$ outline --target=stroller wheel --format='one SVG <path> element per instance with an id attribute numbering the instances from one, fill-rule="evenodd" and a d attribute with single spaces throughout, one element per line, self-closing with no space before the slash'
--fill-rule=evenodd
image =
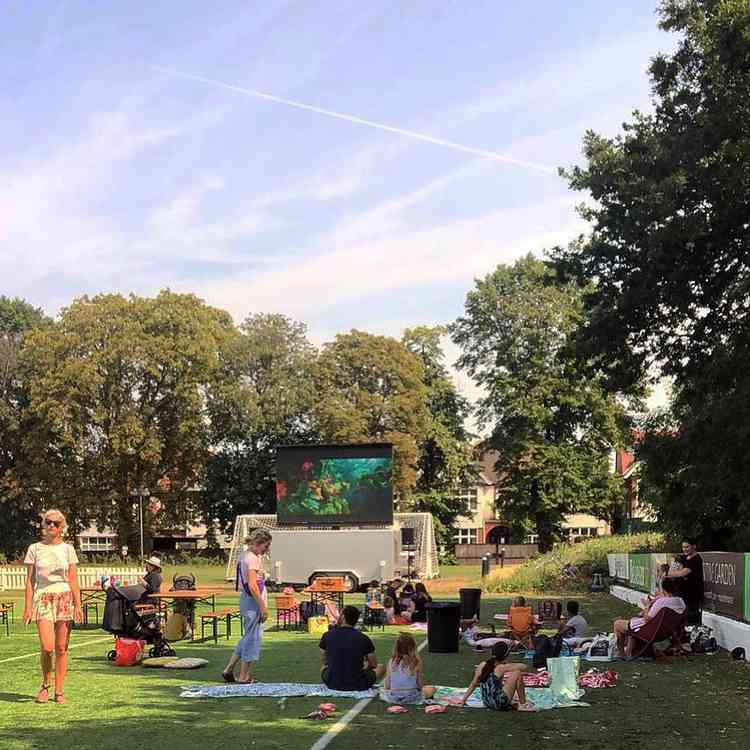
<path id="1" fill-rule="evenodd" d="M 112 650 L 108 652 L 106 656 L 107 660 L 111 661 L 115 661 L 116 657 L 116 650 Z"/>
<path id="2" fill-rule="evenodd" d="M 153 658 L 159 655 L 159 651 L 156 646 L 152 646 L 149 650 L 149 656 Z"/>
<path id="3" fill-rule="evenodd" d="M 166 646 L 164 653 L 165 656 L 176 656 L 176 651 L 172 648 L 170 646 Z"/>

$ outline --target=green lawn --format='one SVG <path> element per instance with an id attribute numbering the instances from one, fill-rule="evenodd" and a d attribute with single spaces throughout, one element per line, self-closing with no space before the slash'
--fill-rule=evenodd
<path id="1" fill-rule="evenodd" d="M 211 661 L 206 669 L 180 673 L 113 666 L 103 658 L 111 646 L 102 630 L 75 630 L 72 640 L 71 671 L 66 691 L 71 704 L 39 706 L 32 701 L 40 681 L 36 656 L 9 661 L 3 660 L 37 652 L 35 630 L 22 627 L 17 616 L 11 639 L 0 633 L 0 749 L 5 750 L 74 750 L 121 750 L 132 746 L 176 750 L 186 748 L 245 747 L 297 749 L 307 748 L 332 725 L 298 719 L 318 705 L 315 699 L 289 699 L 284 709 L 273 699 L 179 700 L 180 685 L 215 682 L 234 643 L 178 643 L 178 654 L 201 656 Z M 615 664 L 621 683 L 615 689 L 588 691 L 585 698 L 592 707 L 522 715 L 451 708 L 445 715 L 427 716 L 415 709 L 400 717 L 385 714 L 385 704 L 374 700 L 329 746 L 337 750 L 385 750 L 396 747 L 415 748 L 500 747 L 512 750 L 529 747 L 606 749 L 654 747 L 664 750 L 683 748 L 721 748 L 746 747 L 750 723 L 747 707 L 750 696 L 750 669 L 724 653 L 672 662 Z M 264 681 L 318 681 L 317 638 L 302 633 L 267 632 L 257 676 Z M 423 654 L 429 682 L 458 685 L 467 683 L 478 656 L 464 647 L 458 655 Z M 630 611 L 627 606 L 605 595 L 580 598 L 585 615 L 596 627 L 607 628 L 616 614 Z M 483 615 L 488 622 L 493 612 L 507 609 L 508 599 L 484 596 Z M 385 634 L 373 634 L 381 661 L 387 657 L 397 628 Z M 221 581 L 223 571 L 196 570 L 202 583 Z M 341 714 L 353 705 L 353 701 L 337 701 Z M 219 603 L 228 605 L 237 600 L 231 591 Z M 20 591 L 0 598 L 21 601 Z"/>

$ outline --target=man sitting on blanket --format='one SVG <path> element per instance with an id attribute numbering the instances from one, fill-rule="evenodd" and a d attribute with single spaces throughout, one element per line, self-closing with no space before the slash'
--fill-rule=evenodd
<path id="1" fill-rule="evenodd" d="M 360 616 L 359 609 L 350 605 L 344 607 L 338 622 L 338 626 L 326 632 L 322 637 L 319 644 L 321 651 L 321 680 L 330 689 L 345 691 L 358 691 L 370 689 L 376 682 L 377 659 L 374 646 L 371 639 L 355 628 Z"/>

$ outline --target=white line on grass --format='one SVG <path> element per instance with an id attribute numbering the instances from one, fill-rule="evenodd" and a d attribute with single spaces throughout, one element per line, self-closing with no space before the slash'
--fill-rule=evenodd
<path id="1" fill-rule="evenodd" d="M 328 746 L 332 740 L 342 732 L 351 722 L 358 715 L 365 709 L 374 698 L 371 697 L 362 699 L 354 705 L 351 709 L 311 746 L 310 750 L 322 750 Z M 419 652 L 427 645 L 428 641 L 426 637 L 416 650 Z"/>
<path id="2" fill-rule="evenodd" d="M 69 650 L 86 646 L 96 643 L 113 640 L 111 636 L 105 638 L 89 639 L 84 643 L 80 643 L 69 646 Z M 0 664 L 32 657 L 39 656 L 39 651 L 37 650 L 36 652 L 12 657 L 0 660 Z"/>

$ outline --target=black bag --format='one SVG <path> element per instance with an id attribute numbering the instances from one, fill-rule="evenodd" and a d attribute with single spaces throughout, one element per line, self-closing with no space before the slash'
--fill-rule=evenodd
<path id="1" fill-rule="evenodd" d="M 533 640 L 534 649 L 533 666 L 536 669 L 547 668 L 547 659 L 559 657 L 562 650 L 563 640 L 562 635 L 558 634 L 551 637 L 544 635 L 536 636 Z"/>
<path id="2" fill-rule="evenodd" d="M 325 607 L 322 603 L 318 602 L 313 603 L 308 601 L 304 601 L 299 604 L 300 619 L 303 625 L 306 625 L 310 617 L 325 616 Z"/>
<path id="3" fill-rule="evenodd" d="M 711 636 L 712 628 L 705 626 L 697 626 L 692 629 L 690 636 L 690 648 L 693 653 L 712 653 L 718 651 L 718 645 L 715 637 Z"/>

